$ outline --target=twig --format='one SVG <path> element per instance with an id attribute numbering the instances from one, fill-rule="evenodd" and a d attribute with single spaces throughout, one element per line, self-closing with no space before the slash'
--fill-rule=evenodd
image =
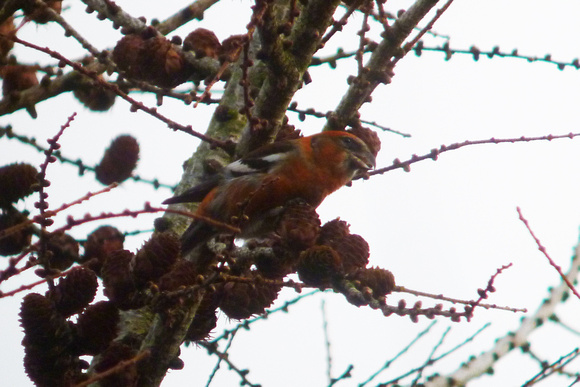
<path id="1" fill-rule="evenodd" d="M 38 144 L 36 138 L 32 137 L 26 137 L 26 136 L 14 133 L 13 129 L 9 125 L 5 128 L 0 127 L 0 138 L 2 138 L 5 134 L 8 139 L 16 139 L 22 143 L 33 147 L 40 152 L 44 152 L 48 149 Z M 77 166 L 79 175 L 83 175 L 87 171 L 95 172 L 95 167 L 83 163 L 81 159 L 73 160 L 62 155 L 60 150 L 53 151 L 53 156 L 57 158 L 61 163 L 65 163 Z M 161 187 L 173 189 L 174 186 L 164 183 L 160 183 L 158 179 L 145 179 L 137 175 L 133 175 L 129 178 L 137 182 L 143 182 L 151 185 L 156 189 Z"/>
<path id="2" fill-rule="evenodd" d="M 11 291 L 5 292 L 0 291 L 0 298 L 10 297 L 15 295 L 23 291 L 32 289 L 37 286 L 52 280 L 68 275 L 71 271 L 76 269 L 77 266 L 75 266 L 63 272 L 58 272 L 52 271 L 47 277 L 37 281 L 29 284 L 25 284 Z M 87 263 L 80 266 L 88 267 Z"/>
<path id="3" fill-rule="evenodd" d="M 296 101 L 293 101 L 289 106 L 287 110 L 298 113 L 300 121 L 304 121 L 307 115 L 318 118 L 326 118 L 331 112 L 324 113 L 317 111 L 312 108 L 308 108 L 303 110 L 297 108 L 298 105 Z M 387 127 L 379 124 L 374 121 L 370 121 L 361 119 L 360 122 L 369 125 L 373 126 L 387 132 L 389 132 L 400 135 L 403 137 L 411 137 L 411 135 L 406 133 L 401 132 Z"/>
<path id="4" fill-rule="evenodd" d="M 45 151 L 45 161 L 41 164 L 37 179 L 37 188 L 39 199 L 34 205 L 39 209 L 40 215 L 39 222 L 41 229 L 39 244 L 40 245 L 39 254 L 40 259 L 44 261 L 48 269 L 50 269 L 49 265 L 50 263 L 46 257 L 48 241 L 46 237 L 46 227 L 53 224 L 53 220 L 48 217 L 46 211 L 50 205 L 46 201 L 46 199 L 49 195 L 45 192 L 45 188 L 50 186 L 50 182 L 46 179 L 46 172 L 49 164 L 54 163 L 57 159 L 53 156 L 53 152 L 60 148 L 58 141 L 64 132 L 70 125 L 77 113 L 75 112 L 67 119 L 66 123 L 62 125 L 58 133 L 52 138 L 46 141 L 50 144 L 49 149 Z M 51 289 L 55 286 L 52 280 L 49 276 L 48 279 L 49 289 Z"/>
<path id="5" fill-rule="evenodd" d="M 326 306 L 325 301 L 326 300 L 322 299 L 321 304 L 321 311 L 323 326 L 322 324 L 323 329 L 325 345 L 326 354 L 327 376 L 329 386 L 331 386 L 332 380 L 332 362 L 331 347 L 328 329 L 328 323 L 326 311 Z"/>
<path id="6" fill-rule="evenodd" d="M 417 375 L 411 384 L 413 386 L 417 386 L 417 384 L 421 378 L 426 367 L 435 363 L 435 360 L 433 359 L 434 355 L 438 348 L 440 348 L 443 343 L 444 340 L 452 328 L 449 325 L 441 337 L 438 343 L 433 347 L 431 352 L 428 358 L 423 365 L 419 370 L 417 373 Z"/>
<path id="7" fill-rule="evenodd" d="M 206 384 L 206 387 L 209 387 L 213 379 L 220 367 L 221 361 L 222 363 L 222 358 L 218 356 L 218 360 L 215 366 L 210 375 Z M 224 350 L 224 354 L 227 354 L 227 352 L 231 346 L 232 343 L 237 331 L 234 331 L 230 336 L 227 342 L 226 346 Z"/>
<path id="8" fill-rule="evenodd" d="M 348 19 L 357 8 L 361 4 L 363 0 L 354 0 L 348 7 L 347 11 L 345 13 L 341 18 L 341 19 L 332 23 L 332 27 L 330 31 L 323 36 L 320 42 L 320 46 L 322 47 L 331 39 L 333 35 L 342 30 L 343 26 L 347 24 Z"/>
<path id="9" fill-rule="evenodd" d="M 580 336 L 580 331 L 561 321 L 556 314 L 552 314 L 549 318 L 550 321 L 560 326 L 569 332 L 577 336 Z"/>
<path id="10" fill-rule="evenodd" d="M 202 20 L 204 16 L 204 12 L 220 0 L 197 0 L 180 10 L 161 23 L 155 26 L 158 31 L 164 35 L 165 35 L 194 19 Z"/>
<path id="11" fill-rule="evenodd" d="M 210 341 L 211 344 L 214 344 L 229 337 L 229 335 L 234 333 L 241 329 L 249 329 L 250 325 L 258 321 L 263 320 L 269 316 L 274 313 L 281 312 L 287 312 L 289 306 L 293 305 L 306 298 L 314 295 L 320 293 L 320 290 L 316 290 L 299 296 L 291 300 L 287 301 L 281 306 L 277 308 L 272 309 L 268 309 L 264 315 L 258 316 L 254 318 L 245 320 L 232 329 L 226 330 L 219 336 Z"/>
<path id="12" fill-rule="evenodd" d="M 131 104 L 131 110 L 141 110 L 165 123 L 170 129 L 178 130 L 191 135 L 218 147 L 227 148 L 227 144 L 220 140 L 214 139 L 194 130 L 191 125 L 184 126 L 172 120 L 157 112 L 157 109 L 148 107 L 141 102 L 135 100 L 126 93 L 121 90 L 117 85 L 108 83 L 100 78 L 97 73 L 85 69 L 81 64 L 71 61 L 59 53 L 46 47 L 41 47 L 32 43 L 25 41 L 14 36 L 9 36 L 0 34 L 0 36 L 14 40 L 15 42 L 36 50 L 47 54 L 56 59 L 70 66 L 76 71 L 92 79 L 100 85 L 112 91 Z"/>
<path id="13" fill-rule="evenodd" d="M 89 385 L 105 378 L 116 373 L 121 371 L 126 368 L 137 363 L 150 355 L 150 350 L 145 350 L 140 352 L 131 359 L 121 361 L 113 367 L 102 372 L 98 373 L 94 375 L 89 379 L 81 383 L 75 385 L 74 387 L 85 387 Z"/>
<path id="14" fill-rule="evenodd" d="M 246 378 L 250 370 L 242 369 L 238 368 L 229 358 L 228 354 L 224 352 L 219 351 L 216 347 L 206 342 L 198 342 L 199 345 L 203 347 L 207 350 L 209 354 L 215 354 L 220 360 L 225 362 L 229 367 L 232 370 L 238 374 L 241 380 L 241 385 L 246 385 L 252 387 L 261 387 L 261 385 L 252 383 Z"/>
<path id="15" fill-rule="evenodd" d="M 437 21 L 450 6 L 454 0 L 448 0 L 446 4 L 444 4 L 441 8 L 437 10 L 434 16 L 424 28 L 422 28 L 415 38 L 408 42 L 403 46 L 403 50 L 405 51 L 405 55 L 411 50 L 413 46 L 415 46 L 418 41 L 424 36 L 427 31 L 431 30 L 436 21 Z M 403 57 L 398 57 L 393 60 L 393 64 L 394 64 Z"/>
<path id="16" fill-rule="evenodd" d="M 71 36 L 79 42 L 83 48 L 90 52 L 94 57 L 100 57 L 100 51 L 95 47 L 90 44 L 87 40 L 83 38 L 81 34 L 76 31 L 62 16 L 47 5 L 45 1 L 38 0 L 34 0 L 34 5 L 41 8 L 43 12 L 46 12 L 50 15 L 51 19 L 58 23 L 65 31 L 65 36 Z"/>
<path id="17" fill-rule="evenodd" d="M 65 203 L 55 210 L 50 210 L 45 212 L 19 224 L 3 230 L 0 230 L 0 238 L 6 237 L 27 227 L 32 224 L 37 223 L 42 224 L 44 220 L 50 218 L 67 209 L 73 206 L 81 203 L 92 198 L 93 197 L 110 191 L 118 186 L 118 183 L 114 183 L 94 193 L 90 191 L 78 199 L 77 199 L 69 203 Z"/>
<path id="18" fill-rule="evenodd" d="M 206 222 L 214 226 L 233 233 L 239 233 L 240 229 L 234 226 L 216 220 L 208 217 L 198 215 L 190 212 L 166 208 L 151 207 L 149 203 L 145 203 L 144 208 L 140 210 L 125 210 L 119 213 L 103 213 L 94 216 L 87 213 L 82 219 L 76 219 L 72 217 L 68 217 L 65 225 L 54 230 L 53 233 L 63 232 L 71 229 L 79 225 L 99 220 L 123 217 L 135 217 L 141 214 L 150 213 L 165 212 L 177 214 Z M 19 274 L 22 270 L 15 269 L 15 265 L 31 251 L 34 249 L 31 246 L 27 251 L 16 258 L 11 260 L 11 265 L 6 271 L 0 271 L 0 282 L 5 280 L 16 274 Z M 36 216 L 32 221 L 43 222 L 50 217 L 53 216 L 53 210 L 44 214 L 44 217 Z M 283 284 L 299 290 L 301 284 L 288 281 Z M 23 269 L 27 269 L 37 264 L 36 263 L 28 265 Z M 5 231 L 11 231 L 16 227 L 22 227 L 18 225 Z M 86 195 L 96 195 L 90 193 Z M 71 206 L 67 204 L 63 206 Z M 38 246 L 38 242 L 34 246 Z"/>
<path id="19" fill-rule="evenodd" d="M 401 56 L 405 53 L 401 46 L 418 24 L 440 0 L 417 0 L 402 14 L 388 30 L 384 32 L 385 38 L 379 43 L 366 63 L 364 72 L 351 80 L 349 88 L 334 111 L 329 117 L 323 130 L 339 130 L 343 129 L 356 118 L 358 112 L 363 104 L 370 101 L 370 96 L 378 85 L 390 83 L 392 75 L 393 65 L 391 61 L 394 57 Z"/>
<path id="20" fill-rule="evenodd" d="M 559 70 L 564 70 L 567 66 L 577 70 L 580 69 L 580 60 L 576 58 L 569 62 L 558 61 L 553 59 L 551 54 L 547 54 L 542 57 L 535 56 L 521 55 L 516 48 L 510 52 L 505 52 L 501 51 L 499 46 L 495 46 L 490 50 L 481 50 L 475 46 L 472 46 L 468 49 L 457 49 L 451 48 L 448 42 L 441 46 L 433 47 L 429 47 L 424 45 L 423 41 L 419 41 L 413 48 L 414 53 L 418 56 L 422 55 L 423 51 L 443 52 L 445 55 L 445 60 L 449 60 L 456 54 L 473 56 L 472 57 L 474 61 L 478 61 L 481 56 L 486 56 L 490 59 L 496 57 L 505 58 L 520 59 L 530 63 L 535 62 L 542 62 L 556 65 Z M 337 59 L 354 55 L 354 53 L 346 54 Z"/>
<path id="21" fill-rule="evenodd" d="M 483 326 L 472 335 L 448 351 L 442 354 L 435 358 L 432 358 L 430 363 L 427 363 L 419 367 L 412 369 L 405 373 L 399 376 L 384 383 L 379 384 L 378 386 L 383 387 L 387 386 L 390 384 L 398 383 L 402 379 L 408 376 L 420 371 L 430 365 L 448 356 L 468 343 L 474 340 L 474 338 L 491 325 L 490 323 L 487 323 Z"/>
<path id="22" fill-rule="evenodd" d="M 525 387 L 533 385 L 540 381 L 545 379 L 549 376 L 556 372 L 561 372 L 565 365 L 576 359 L 580 354 L 580 349 L 577 348 L 567 354 L 562 356 L 557 360 L 551 364 L 544 368 L 537 374 L 522 385 L 522 387 Z"/>
<path id="23" fill-rule="evenodd" d="M 363 387 L 369 383 L 375 378 L 382 372 L 390 367 L 393 362 L 399 358 L 409 350 L 417 341 L 431 330 L 435 325 L 438 321 L 433 321 L 429 326 L 422 331 L 406 346 L 401 350 L 392 358 L 385 362 L 383 366 L 373 374 L 366 380 L 358 385 L 358 387 Z"/>
<path id="24" fill-rule="evenodd" d="M 456 385 L 465 385 L 470 380 L 488 371 L 499 359 L 515 349 L 525 346 L 529 343 L 529 335 L 539 327 L 553 314 L 556 307 L 562 300 L 563 295 L 568 291 L 568 286 L 563 280 L 559 285 L 551 289 L 549 296 L 540 303 L 536 312 L 526 317 L 515 332 L 511 332 L 497 339 L 490 349 L 477 356 L 470 359 L 453 372 L 435 377 L 425 383 L 425 387 L 438 387 L 449 386 L 449 381 L 453 380 Z M 566 276 L 570 279 L 576 278 L 580 269 L 580 244 L 576 246 L 575 253 L 570 269 Z"/>
<path id="25" fill-rule="evenodd" d="M 346 370 L 340 375 L 337 378 L 333 378 L 330 383 L 329 386 L 330 387 L 334 386 L 336 383 L 340 381 L 352 377 L 351 372 L 354 368 L 355 367 L 351 364 L 352 365 L 348 365 Z"/>
<path id="26" fill-rule="evenodd" d="M 448 297 L 441 295 L 442 294 L 437 295 L 421 291 L 415 290 L 410 289 L 402 286 L 396 286 L 394 290 L 396 292 L 402 292 L 412 294 L 416 296 L 421 296 L 450 302 L 456 304 L 460 304 L 471 305 L 475 303 L 475 301 L 469 301 Z M 500 306 L 493 304 L 477 303 L 477 306 L 487 309 L 497 309 L 509 311 L 514 312 L 521 312 L 526 313 L 528 309 L 524 308 L 516 308 L 504 306 Z"/>
<path id="27" fill-rule="evenodd" d="M 536 236 L 529 225 L 528 221 L 524 217 L 520 208 L 521 207 L 517 207 L 517 211 L 519 215 L 519 218 L 524 224 L 528 230 L 528 231 L 537 244 L 538 248 L 544 255 L 548 260 L 551 266 L 554 267 L 562 279 L 573 293 L 576 297 L 580 299 L 580 295 L 572 283 L 562 271 L 561 267 L 555 263 L 547 252 L 546 248 L 542 245 L 540 241 Z"/>
<path id="28" fill-rule="evenodd" d="M 394 160 L 392 165 L 369 172 L 368 175 L 384 174 L 386 172 L 400 168 L 408 172 L 410 171 L 410 165 L 427 159 L 437 160 L 438 156 L 442 153 L 462 148 L 468 146 L 486 144 L 490 144 L 513 143 L 522 142 L 543 141 L 541 140 L 549 141 L 566 138 L 573 139 L 580 135 L 580 133 L 567 133 L 569 134 L 557 135 L 549 135 L 537 137 L 526 137 L 501 139 L 491 138 L 486 140 L 466 141 L 460 143 L 456 143 L 448 145 L 442 145 L 438 148 L 432 149 L 430 153 L 420 156 L 414 155 L 409 159 L 401 162 L 398 158 Z"/>
<path id="29" fill-rule="evenodd" d="M 240 229 L 236 227 L 226 223 L 218 221 L 209 217 L 198 215 L 190 212 L 166 208 L 152 207 L 147 201 L 142 210 L 125 210 L 119 213 L 102 213 L 96 216 L 86 215 L 81 219 L 75 219 L 71 217 L 67 218 L 67 225 L 55 230 L 55 232 L 68 230 L 78 225 L 98 220 L 122 217 L 135 217 L 141 214 L 148 213 L 167 212 L 182 215 L 191 218 L 201 220 L 214 226 L 233 233 L 240 233 Z"/>

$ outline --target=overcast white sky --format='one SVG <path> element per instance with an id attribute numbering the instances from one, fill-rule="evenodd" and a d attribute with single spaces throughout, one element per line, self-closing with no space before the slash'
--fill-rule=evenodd
<path id="1" fill-rule="evenodd" d="M 520 207 L 553 259 L 566 270 L 578 238 L 580 219 L 580 139 L 520 144 L 480 145 L 442 154 L 437 162 L 429 160 L 413 165 L 409 174 L 399 170 L 345 188 L 328 198 L 318 210 L 324 221 L 340 216 L 370 243 L 372 264 L 391 270 L 400 286 L 472 300 L 498 267 L 511 262 L 514 266 L 497 278 L 490 303 L 534 310 L 559 279 L 517 217 L 516 206 Z M 460 141 L 580 132 L 580 72 L 569 67 L 560 72 L 553 64 L 529 63 L 524 60 L 481 57 L 477 63 L 470 57 L 457 55 L 445 62 L 443 53 L 426 52 L 419 58 L 411 53 L 397 65 L 392 84 L 379 87 L 373 96 L 373 103 L 362 108 L 363 118 L 412 135 L 411 139 L 381 132 L 382 147 L 377 166 L 389 166 L 393 159 L 428 153 L 432 148 Z M 267 386 L 324 386 L 327 380 L 320 303 L 325 299 L 333 354 L 333 377 L 354 363 L 353 378 L 341 383 L 348 386 L 363 381 L 416 336 L 431 322 L 423 318 L 415 325 L 407 318 L 382 316 L 380 312 L 348 305 L 342 296 L 330 293 L 312 297 L 291 308 L 291 314 L 278 314 L 237 335 L 230 352 L 231 360 L 242 368 L 250 368 L 249 381 Z M 182 161 L 198 146 L 194 138 L 167 130 L 163 124 L 141 113 L 129 113 L 129 105 L 119 100 L 109 114 L 94 114 L 81 107 L 70 94 L 38 105 L 39 120 L 32 120 L 24 111 L 0 119 L 0 125 L 11 124 L 16 132 L 45 139 L 53 136 L 73 111 L 79 114 L 62 138 L 62 153 L 74 159 L 81 157 L 88 164 L 97 164 L 110 139 L 127 132 L 140 139 L 141 160 L 137 173 L 172 185 L 179 181 Z M 554 59 L 571 62 L 578 54 L 580 7 L 573 1 L 540 2 L 536 0 L 488 1 L 457 0 L 434 27 L 437 32 L 450 37 L 451 48 L 468 49 L 472 44 L 486 51 L 497 45 L 502 51 L 542 57 L 550 53 Z M 516 328 L 523 314 L 480 309 L 471 323 L 453 324 L 441 318 L 429 337 L 375 381 L 386 381 L 423 362 L 448 325 L 454 327 L 441 348 L 442 353 L 464 340 L 489 321 L 493 324 L 470 345 L 424 374 L 452 371 L 469 357 L 491 347 L 496 337 Z M 5 385 L 26 386 L 31 384 L 22 369 L 21 332 L 16 318 L 21 297 L 0 300 L 2 334 L 0 357 Z M 314 82 L 297 94 L 301 106 L 324 111 L 334 108 L 347 86 L 345 78 L 355 70 L 351 64 L 341 62 L 335 72 L 323 66 L 311 71 Z M 114 191 L 78 208 L 78 213 L 139 207 L 146 199 L 156 206 L 172 193 L 128 181 Z M 184 36 L 196 27 L 216 28 L 219 39 L 245 30 L 248 1 L 222 1 L 224 7 L 208 11 L 202 22 L 193 22 L 175 33 Z M 53 165 L 48 169 L 50 204 L 54 208 L 100 186 L 89 175 L 79 178 L 73 167 Z M 216 359 L 208 357 L 200 347 L 181 350 L 186 369 L 169 373 L 163 386 L 204 386 Z M 484 376 L 469 386 L 519 386 L 539 370 L 532 361 L 518 353 L 498 362 L 494 377 Z M 579 338 L 549 323 L 532 336 L 532 349 L 544 360 L 553 361 L 580 345 Z M 99 48 L 113 47 L 119 33 L 109 31 L 110 23 L 85 14 L 82 2 L 65 1 L 71 23 Z M 58 27 L 28 25 L 23 28 L 21 38 L 61 49 L 72 59 L 82 54 L 76 43 L 64 39 Z M 196 109 L 166 100 L 160 112 L 203 132 L 212 109 L 201 105 Z M 116 1 L 132 15 L 165 18 L 188 2 L 132 1 Z M 0 166 L 16 161 L 43 160 L 34 151 L 13 141 L 0 138 Z M 580 301 L 572 298 L 557 311 L 562 320 L 579 329 Z M 292 122 L 308 134 L 318 132 L 324 122 L 311 117 L 302 123 L 290 112 Z M 117 223 L 127 231 L 150 228 L 152 216 Z M 214 385 L 237 385 L 239 378 L 223 366 Z M 36 53 L 17 48 L 18 58 L 51 62 Z M 552 378 L 539 386 L 568 386 L 571 380 Z M 390 0 L 386 7 L 393 12 L 411 2 Z M 140 247 L 143 236 L 127 238 L 127 249 Z M 74 231 L 79 238 L 97 227 L 91 224 Z M 340 43 L 346 50 L 356 48 L 356 42 L 348 38 Z M 18 281 L 8 281 L 1 286 L 4 292 L 19 285 Z M 443 44 L 443 39 L 427 38 L 426 46 Z M 351 25 L 356 29 L 362 19 L 354 15 Z M 389 301 L 393 305 L 403 296 L 394 294 Z M 147 97 L 143 99 L 152 107 L 155 99 Z M 284 299 L 295 297 L 292 291 L 286 291 Z M 424 306 L 437 303 L 424 299 Z M 228 323 L 222 315 L 220 326 Z"/>

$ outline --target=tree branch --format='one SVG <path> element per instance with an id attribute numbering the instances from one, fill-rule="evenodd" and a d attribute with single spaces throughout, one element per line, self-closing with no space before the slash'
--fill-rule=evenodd
<path id="1" fill-rule="evenodd" d="M 249 127 L 245 127 L 238 153 L 242 154 L 261 145 L 273 139 L 281 125 L 293 96 L 302 84 L 302 78 L 311 62 L 313 55 L 319 48 L 322 37 L 324 33 L 333 20 L 332 16 L 340 2 L 336 0 L 309 0 L 306 6 L 300 8 L 300 14 L 295 21 L 289 36 L 282 43 L 283 48 L 276 44 L 272 44 L 272 49 L 267 53 L 265 63 L 267 67 L 264 81 L 256 100 L 253 115 L 268 122 L 267 127 L 261 128 L 260 132 L 256 131 L 252 134 Z"/>
<path id="2" fill-rule="evenodd" d="M 389 83 L 392 70 L 391 59 L 405 55 L 401 45 L 427 13 L 437 4 L 438 0 L 417 0 L 407 11 L 402 14 L 388 31 L 383 32 L 384 38 L 373 52 L 369 60 L 364 67 L 363 71 L 356 77 L 352 79 L 348 90 L 335 110 L 330 116 L 323 130 L 339 130 L 343 129 L 352 122 L 358 120 L 358 111 L 363 104 L 370 101 L 369 97 L 377 86 L 382 83 Z"/>
<path id="3" fill-rule="evenodd" d="M 503 337 L 496 340 L 495 345 L 489 350 L 461 365 L 461 367 L 451 374 L 438 376 L 424 383 L 426 387 L 436 387 L 464 385 L 470 380 L 475 378 L 487 372 L 501 357 L 506 355 L 510 352 L 526 344 L 531 333 L 553 315 L 555 308 L 563 299 L 564 294 L 570 289 L 565 281 L 561 281 L 557 287 L 551 289 L 549 297 L 543 301 L 537 311 L 523 320 L 518 330 L 514 332 L 510 332 Z M 570 269 L 566 275 L 567 281 L 574 281 L 578 276 L 580 269 L 580 243 L 576 248 L 574 259 L 572 260 Z"/>

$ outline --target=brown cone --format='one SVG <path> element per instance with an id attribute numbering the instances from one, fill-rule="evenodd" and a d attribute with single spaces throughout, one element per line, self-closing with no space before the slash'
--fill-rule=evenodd
<path id="1" fill-rule="evenodd" d="M 2 85 L 3 95 L 8 96 L 15 92 L 22 91 L 39 84 L 38 80 L 36 76 L 36 67 L 32 66 L 16 65 L 5 65 L 0 70 L 0 74 L 4 80 Z"/>
<path id="2" fill-rule="evenodd" d="M 172 88 L 186 81 L 189 75 L 185 60 L 182 53 L 168 40 L 164 36 L 159 36 L 153 31 L 147 29 L 139 34 L 133 34 L 123 37 L 117 44 L 113 52 L 113 58 L 121 70 L 129 77 L 138 80 L 146 81 L 163 88 Z"/>
<path id="3" fill-rule="evenodd" d="M 31 225 L 20 228 L 16 231 L 10 233 L 5 236 L 2 235 L 3 232 L 28 220 L 27 216 L 15 210 L 12 210 L 0 215 L 0 255 L 7 256 L 21 253 L 26 247 L 30 246 L 33 229 Z"/>
<path id="4" fill-rule="evenodd" d="M 110 343 L 117 335 L 120 318 L 118 309 L 110 302 L 104 301 L 100 301 L 86 308 L 84 312 L 79 316 L 77 324 L 77 335 L 76 347 L 79 355 L 96 355 L 108 347 Z"/>
<path id="5" fill-rule="evenodd" d="M 212 31 L 202 28 L 198 28 L 187 35 L 183 43 L 183 49 L 186 50 L 195 52 L 197 58 L 209 57 L 217 60 L 221 45 L 216 35 Z"/>
<path id="6" fill-rule="evenodd" d="M 377 133 L 369 128 L 358 126 L 346 131 L 360 138 L 364 142 L 365 142 L 371 152 L 376 157 L 381 148 L 381 142 Z"/>
<path id="7" fill-rule="evenodd" d="M 7 56 L 14 45 L 14 40 L 10 39 L 3 36 L 9 36 L 15 34 L 14 16 L 9 16 L 0 26 L 0 34 L 4 35 L 0 37 L 0 61 L 4 61 Z"/>
<path id="8" fill-rule="evenodd" d="M 112 91 L 87 78 L 83 78 L 83 80 L 77 84 L 73 92 L 73 94 L 84 106 L 93 111 L 97 111 L 101 112 L 109 110 L 115 104 L 116 94 Z M 99 78 L 103 79 L 101 75 Z"/>
<path id="9" fill-rule="evenodd" d="M 324 224 L 321 229 L 318 241 L 318 244 L 330 244 L 333 240 L 338 240 L 345 237 L 350 234 L 350 228 L 347 222 L 343 221 L 337 218 Z"/>
<path id="10" fill-rule="evenodd" d="M 220 62 L 228 62 L 232 63 L 236 61 L 243 50 L 243 46 L 247 41 L 247 35 L 232 35 L 222 41 L 219 53 L 219 58 Z"/>
<path id="11" fill-rule="evenodd" d="M 85 251 L 82 262 L 86 262 L 92 260 L 89 267 L 99 275 L 100 275 L 102 266 L 109 253 L 118 250 L 122 250 L 125 237 L 117 228 L 110 226 L 101 226 L 95 230 L 88 236 L 87 240 L 84 244 L 84 249 Z"/>
<path id="12" fill-rule="evenodd" d="M 196 265 L 192 262 L 184 260 L 178 260 L 176 264 L 173 266 L 172 270 L 162 276 L 158 282 L 158 286 L 161 291 L 174 291 L 183 286 L 187 287 L 195 284 L 198 273 L 196 269 Z"/>
<path id="13" fill-rule="evenodd" d="M 48 266 L 52 269 L 63 271 L 67 269 L 75 262 L 79 261 L 79 243 L 71 236 L 62 232 L 53 233 L 48 236 L 47 249 L 50 253 L 48 262 Z"/>
<path id="14" fill-rule="evenodd" d="M 134 262 L 133 273 L 137 284 L 144 285 L 150 281 L 155 281 L 168 272 L 176 261 L 180 254 L 180 242 L 178 237 L 174 234 L 170 232 L 155 233 L 142 247 L 136 255 Z"/>
<path id="15" fill-rule="evenodd" d="M 219 305 L 223 312 L 229 317 L 233 319 L 245 319 L 250 317 L 255 314 L 260 314 L 264 313 L 266 308 L 270 306 L 276 298 L 281 288 L 280 286 L 257 282 L 253 283 L 229 282 L 224 285 L 223 290 L 223 296 Z"/>
<path id="16" fill-rule="evenodd" d="M 126 250 L 117 250 L 109 254 L 102 268 L 101 273 L 105 289 L 104 293 L 120 310 L 135 309 L 141 307 L 144 301 L 139 296 L 138 289 L 134 280 L 133 273 L 131 269 L 134 254 Z"/>
<path id="17" fill-rule="evenodd" d="M 51 14 L 45 8 L 50 8 L 58 14 L 60 14 L 62 9 L 62 0 L 44 0 L 46 7 L 41 6 L 37 6 L 33 1 L 24 2 L 23 11 L 25 15 L 38 24 L 45 24 L 52 20 Z"/>
<path id="18" fill-rule="evenodd" d="M 33 186 L 37 181 L 37 169 L 32 165 L 24 163 L 14 163 L 0 168 L 0 207 L 7 208 L 10 204 L 15 203 L 19 200 L 24 198 L 33 192 Z"/>
<path id="19" fill-rule="evenodd" d="M 108 185 L 116 182 L 120 183 L 129 178 L 136 167 L 139 157 L 139 145 L 136 139 L 129 135 L 122 135 L 113 140 L 110 146 L 105 152 L 103 158 L 100 163 L 96 166 L 95 171 L 97 180 L 103 184 Z"/>
<path id="20" fill-rule="evenodd" d="M 20 320 L 25 336 L 22 342 L 25 351 L 24 362 L 25 371 L 31 380 L 38 386 L 61 386 L 73 384 L 76 371 L 75 360 L 68 351 L 69 345 L 72 339 L 70 329 L 64 318 L 58 313 L 49 299 L 37 293 L 30 293 L 23 298 L 20 314 Z"/>
<path id="21" fill-rule="evenodd" d="M 52 290 L 47 293 L 47 297 L 53 301 L 58 312 L 65 317 L 69 317 L 82 311 L 95 297 L 98 285 L 97 278 L 94 271 L 79 266 L 72 269 L 67 276 L 60 279 L 58 285 Z"/>
<path id="22" fill-rule="evenodd" d="M 101 355 L 99 360 L 95 367 L 95 371 L 101 373 L 113 367 L 122 361 L 131 359 L 136 355 L 136 351 L 127 345 L 119 342 L 113 342 Z M 123 368 L 109 376 L 99 381 L 99 386 L 104 387 L 135 386 L 138 379 L 138 374 L 137 365 L 134 363 Z"/>
<path id="23" fill-rule="evenodd" d="M 329 287 L 336 276 L 339 275 L 341 268 L 341 260 L 337 252 L 329 246 L 321 245 L 316 245 L 301 253 L 297 270 L 299 277 L 306 285 L 324 288 Z"/>
<path id="24" fill-rule="evenodd" d="M 330 245 L 334 250 L 338 252 L 341 258 L 343 271 L 345 273 L 351 273 L 360 268 L 364 268 L 368 264 L 370 255 L 368 243 L 360 235 L 352 234 L 342 239 L 333 241 Z"/>
<path id="25" fill-rule="evenodd" d="M 314 245 L 318 237 L 320 230 L 320 220 L 314 208 L 302 200 L 293 200 L 286 204 L 284 213 L 278 223 L 276 232 L 281 238 L 285 245 L 295 250 L 303 250 Z"/>
<path id="26" fill-rule="evenodd" d="M 206 339 L 217 324 L 217 317 L 216 310 L 219 303 L 219 299 L 216 293 L 207 292 L 204 297 L 185 336 L 185 340 L 192 341 L 197 341 Z"/>
<path id="27" fill-rule="evenodd" d="M 395 286 L 395 279 L 393 274 L 388 270 L 376 267 L 362 269 L 355 274 L 354 278 L 360 282 L 363 287 L 367 287 L 371 289 L 375 298 L 381 297 L 391 293 Z"/>

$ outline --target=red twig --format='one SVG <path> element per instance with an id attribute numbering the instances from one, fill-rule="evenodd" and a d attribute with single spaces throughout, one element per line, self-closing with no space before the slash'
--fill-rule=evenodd
<path id="1" fill-rule="evenodd" d="M 580 299 L 580 295 L 574 286 L 562 271 L 560 266 L 556 264 L 547 252 L 546 248 L 542 245 L 540 240 L 536 236 L 529 225 L 528 221 L 523 215 L 520 207 L 517 207 L 517 211 L 519 215 L 519 218 L 524 224 L 535 241 L 539 249 L 544 255 L 548 260 L 551 266 L 555 268 L 563 280 L 574 294 L 576 297 Z"/>
<path id="2" fill-rule="evenodd" d="M 76 71 L 90 78 L 102 86 L 112 91 L 130 103 L 132 111 L 137 110 L 141 110 L 151 115 L 165 123 L 169 128 L 187 133 L 211 144 L 218 147 L 227 148 L 227 143 L 218 140 L 205 135 L 194 130 L 190 125 L 186 126 L 179 124 L 172 120 L 157 112 L 157 108 L 151 108 L 132 98 L 126 93 L 121 90 L 117 85 L 111 84 L 99 78 L 98 74 L 92 71 L 85 69 L 81 64 L 71 61 L 59 53 L 46 47 L 41 47 L 32 43 L 25 41 L 14 36 L 0 34 L 0 36 L 13 40 L 17 43 L 47 54 L 65 64 L 70 66 Z"/>
<path id="3" fill-rule="evenodd" d="M 120 361 L 117 365 L 102 372 L 96 374 L 91 378 L 80 383 L 75 385 L 74 387 L 84 387 L 94 383 L 116 373 L 121 371 L 125 368 L 133 365 L 137 363 L 150 355 L 150 350 L 144 350 L 136 355 L 132 358 L 127 360 Z"/>
<path id="4" fill-rule="evenodd" d="M 479 297 L 478 300 L 472 303 L 472 306 L 479 306 L 480 302 L 484 299 L 488 299 L 488 293 L 490 293 L 495 292 L 495 288 L 493 285 L 495 278 L 505 270 L 512 266 L 512 262 L 507 265 L 502 265 L 502 267 L 497 269 L 495 274 L 493 274 L 489 280 L 486 288 L 484 289 L 478 289 L 478 293 Z"/>
<path id="5" fill-rule="evenodd" d="M 389 171 L 401 168 L 408 172 L 410 171 L 410 165 L 427 159 L 437 160 L 438 156 L 442 153 L 473 145 L 509 143 L 524 142 L 539 141 L 544 140 L 549 141 L 566 138 L 573 139 L 576 137 L 580 136 L 580 133 L 567 133 L 569 134 L 557 135 L 549 135 L 537 137 L 526 137 L 501 139 L 491 138 L 486 140 L 466 141 L 460 143 L 456 143 L 448 145 L 442 145 L 438 148 L 432 149 L 430 153 L 420 156 L 415 154 L 409 159 L 401 162 L 398 158 L 394 160 L 392 165 L 387 167 L 381 168 L 368 173 L 368 175 L 373 175 L 382 174 Z"/>

